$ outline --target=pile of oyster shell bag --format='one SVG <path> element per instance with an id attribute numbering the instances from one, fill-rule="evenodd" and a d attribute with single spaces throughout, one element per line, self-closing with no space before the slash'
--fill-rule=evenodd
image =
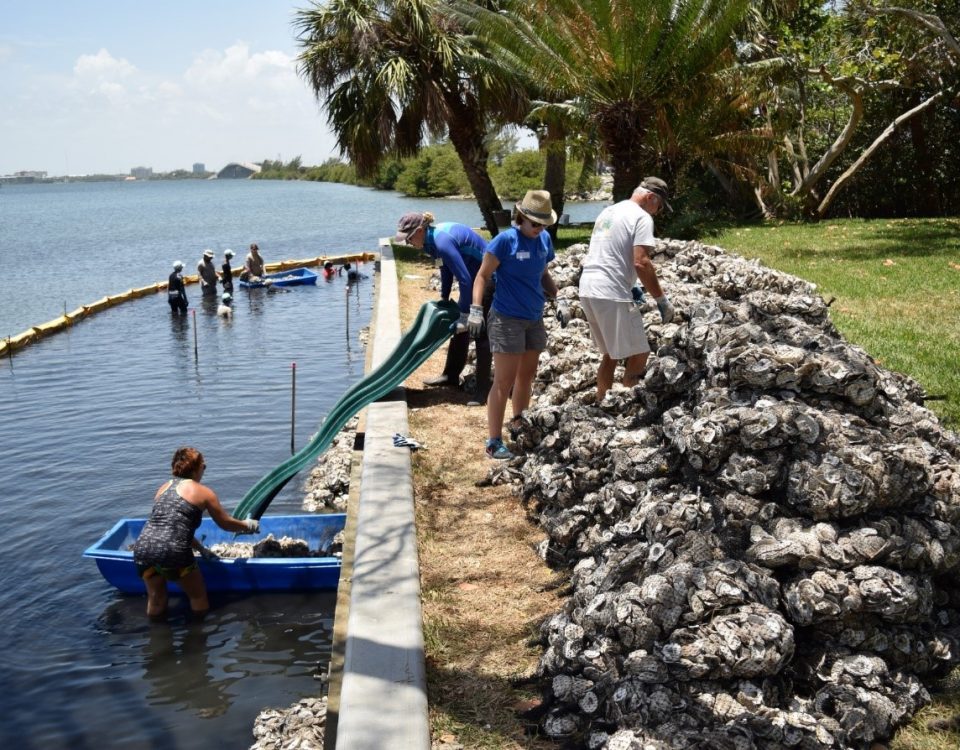
<path id="1" fill-rule="evenodd" d="M 549 564 L 571 570 L 571 597 L 542 627 L 544 651 L 538 668 L 545 694 L 544 732 L 589 748 L 859 748 L 888 737 L 929 700 L 928 686 L 960 662 L 960 599 L 956 570 L 960 554 L 960 442 L 924 405 L 919 384 L 885 369 L 838 334 L 814 285 L 699 243 L 660 241 L 654 259 L 660 279 L 679 314 L 666 325 L 648 300 L 644 319 L 653 352 L 642 384 L 633 389 L 613 388 L 601 403 L 595 404 L 596 351 L 577 299 L 582 244 L 561 255 L 551 272 L 576 315 L 564 330 L 551 321 L 548 350 L 541 358 L 535 406 L 526 413 L 517 443 L 525 454 L 491 469 L 493 481 L 514 481 L 548 536 L 539 549 Z"/>

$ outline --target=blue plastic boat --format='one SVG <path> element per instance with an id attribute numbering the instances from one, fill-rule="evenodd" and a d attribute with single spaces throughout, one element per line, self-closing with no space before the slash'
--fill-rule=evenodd
<path id="1" fill-rule="evenodd" d="M 317 285 L 318 274 L 307 268 L 294 268 L 289 270 L 266 274 L 261 279 L 261 281 L 251 282 L 243 280 L 239 280 L 239 286 L 245 288 L 258 288 L 268 286 L 263 282 L 268 279 L 272 282 L 271 286 L 283 287 L 299 285 Z"/>
<path id="2" fill-rule="evenodd" d="M 208 561 L 197 558 L 209 591 L 275 591 L 337 589 L 341 566 L 340 557 L 325 557 L 224 559 Z M 248 541 L 256 542 L 271 533 L 277 538 L 288 536 L 305 540 L 311 550 L 325 550 L 329 547 L 334 536 L 344 528 L 345 514 L 306 514 L 286 516 L 268 516 L 261 519 L 261 532 L 257 535 L 245 535 L 238 537 L 217 527 L 211 518 L 205 517 L 195 535 L 208 547 L 219 542 Z M 125 518 L 121 520 L 96 543 L 83 552 L 83 556 L 93 558 L 105 579 L 124 593 L 145 593 L 144 584 L 137 575 L 130 548 L 144 526 L 146 519 Z M 174 584 L 170 584 L 175 591 L 180 589 Z"/>

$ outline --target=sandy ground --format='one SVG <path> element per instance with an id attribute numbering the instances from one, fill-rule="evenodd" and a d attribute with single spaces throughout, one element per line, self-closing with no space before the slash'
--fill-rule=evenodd
<path id="1" fill-rule="evenodd" d="M 530 523 L 517 497 L 506 487 L 475 487 L 491 466 L 483 451 L 486 428 L 485 407 L 466 407 L 467 394 L 449 388 L 423 387 L 422 380 L 441 373 L 446 351 L 445 345 L 406 382 L 411 437 L 425 444 L 427 449 L 413 453 L 413 476 L 416 505 L 431 724 L 434 748 L 556 748 L 554 744 L 527 734 L 536 730 L 536 719 L 524 719 L 519 713 L 537 705 L 538 687 L 525 679 L 534 673 L 540 649 L 530 643 L 542 619 L 562 606 L 555 589 L 563 581 L 540 561 L 533 548 L 543 535 Z M 420 279 L 401 278 L 401 326 L 406 329 L 422 303 L 438 297 L 425 283 L 433 269 L 426 263 L 414 272 Z"/>

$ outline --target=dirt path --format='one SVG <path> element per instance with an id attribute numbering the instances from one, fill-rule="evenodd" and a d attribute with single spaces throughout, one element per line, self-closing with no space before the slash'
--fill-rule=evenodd
<path id="1" fill-rule="evenodd" d="M 506 487 L 475 487 L 475 483 L 486 476 L 490 463 L 483 453 L 486 420 L 484 407 L 466 407 L 467 395 L 447 388 L 424 388 L 421 380 L 441 373 L 446 351 L 445 345 L 406 382 L 411 436 L 428 446 L 412 455 L 420 561 L 431 729 L 434 748 L 556 748 L 552 743 L 529 736 L 517 711 L 535 705 L 538 692 L 530 683 L 514 687 L 515 681 L 533 673 L 541 649 L 529 644 L 542 618 L 561 607 L 555 591 L 558 577 L 541 562 L 532 548 L 543 536 L 529 521 L 517 497 Z M 438 297 L 426 284 L 433 269 L 428 261 L 408 261 L 400 266 L 401 325 L 406 329 L 422 303 Z"/>

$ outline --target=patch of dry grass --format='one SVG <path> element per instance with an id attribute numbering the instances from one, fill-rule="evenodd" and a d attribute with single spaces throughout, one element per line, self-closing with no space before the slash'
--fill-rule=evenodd
<path id="1" fill-rule="evenodd" d="M 529 643 L 542 619 L 562 606 L 555 592 L 557 577 L 537 557 L 532 547 L 541 537 L 515 496 L 506 487 L 475 487 L 475 483 L 485 477 L 490 464 L 484 453 L 485 408 L 466 407 L 467 395 L 447 388 L 424 388 L 422 379 L 441 373 L 446 352 L 445 345 L 405 383 L 410 411 L 410 435 L 428 447 L 413 454 L 413 476 L 417 519 L 431 729 L 434 747 L 555 749 L 555 745 L 527 733 L 536 729 L 536 722 L 524 721 L 517 712 L 537 703 L 536 688 L 523 680 L 533 673 L 541 649 Z M 421 304 L 437 296 L 425 287 L 432 268 L 428 259 L 404 258 L 400 273 L 401 323 L 405 329 L 415 316 Z M 405 279 L 404 275 L 418 275 L 423 279 Z"/>

